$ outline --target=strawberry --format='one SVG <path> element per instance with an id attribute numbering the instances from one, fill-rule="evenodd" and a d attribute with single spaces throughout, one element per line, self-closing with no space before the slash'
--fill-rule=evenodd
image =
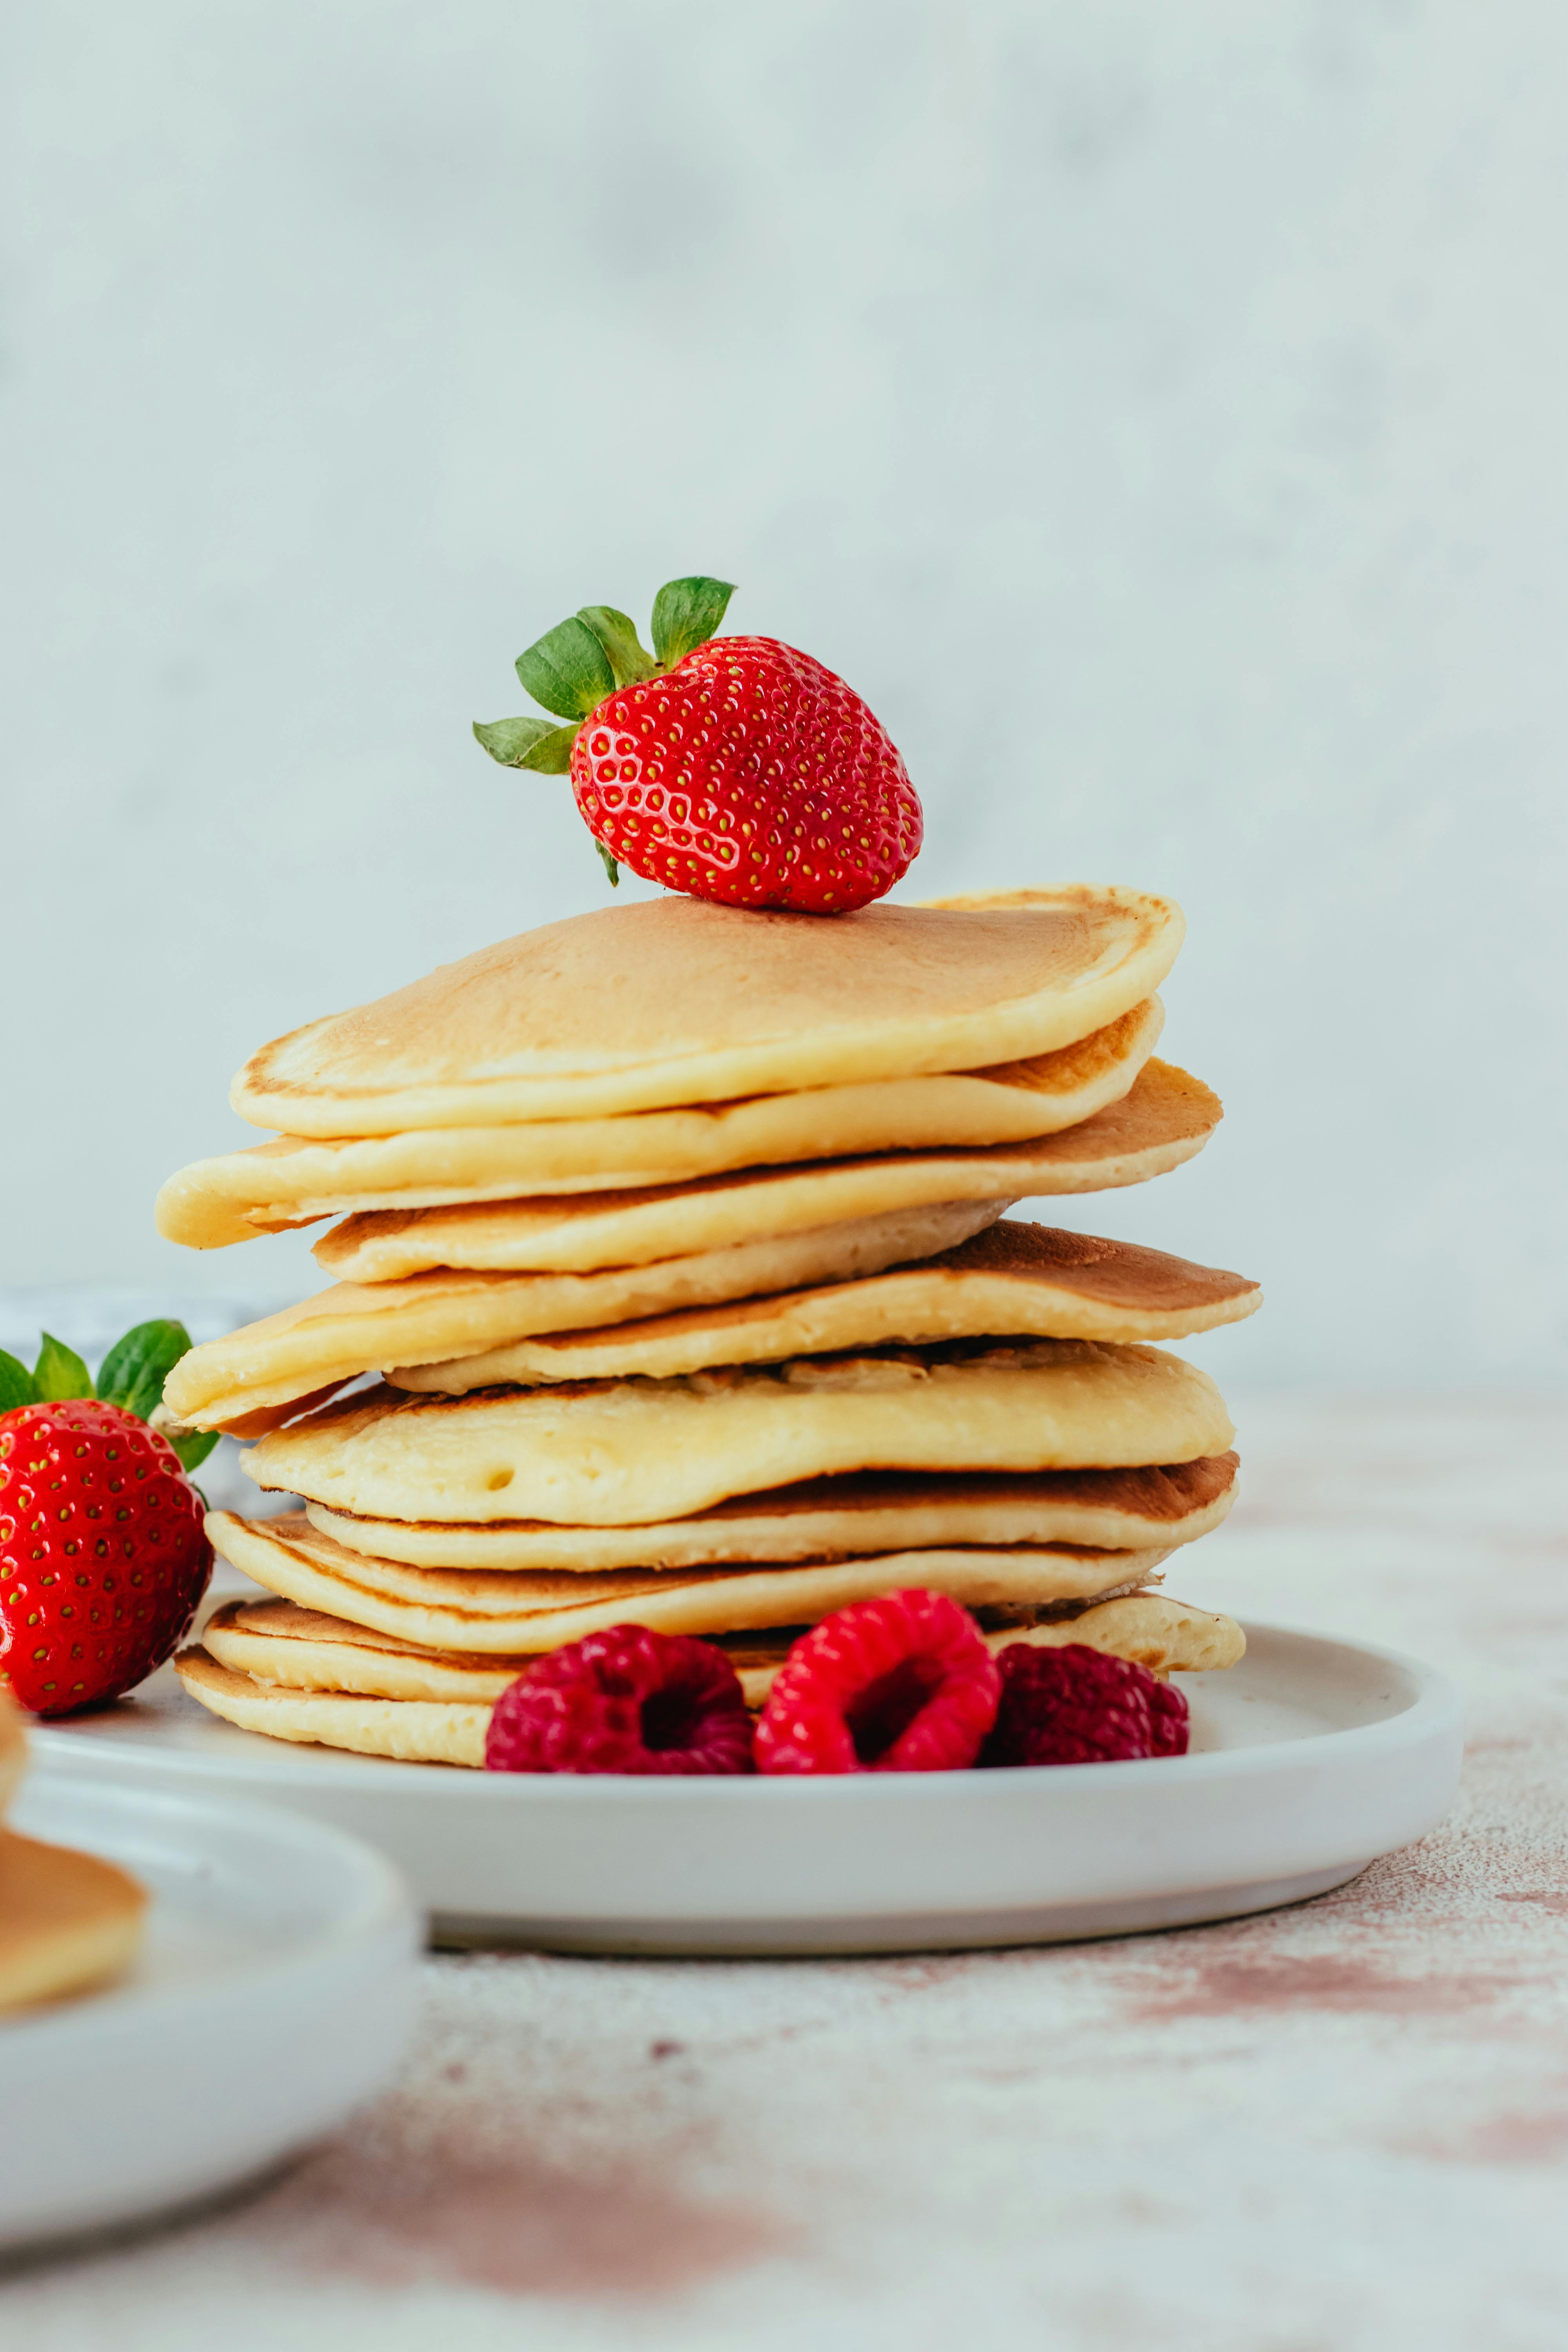
<path id="1" fill-rule="evenodd" d="M 577 803 L 615 885 L 620 861 L 646 878 L 700 898 L 748 907 L 842 913 L 880 898 L 904 873 L 921 846 L 922 811 L 895 746 L 863 699 L 816 659 L 769 637 L 713 637 L 733 592 L 728 583 L 696 576 L 666 583 L 654 603 L 651 656 L 627 616 L 609 607 L 585 607 L 520 656 L 516 667 L 527 691 L 566 725 L 530 717 L 474 725 L 477 739 L 502 765 L 571 775 Z"/>
<path id="2" fill-rule="evenodd" d="M 214 1555 L 204 1534 L 204 1501 L 185 1475 L 217 1442 L 211 1434 L 168 1438 L 149 1424 L 168 1370 L 191 1344 L 182 1324 L 157 1320 L 136 1328 L 106 1356 L 96 1388 L 79 1357 L 46 1334 L 34 1372 L 0 1349 L 0 1688 L 37 1715 L 56 1716 L 106 1703 L 135 1685 L 173 1654 L 207 1586 Z"/>

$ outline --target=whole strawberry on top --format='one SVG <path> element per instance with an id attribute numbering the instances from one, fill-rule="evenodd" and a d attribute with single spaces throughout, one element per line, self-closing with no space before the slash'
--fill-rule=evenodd
<path id="1" fill-rule="evenodd" d="M 81 1359 L 47 1334 L 34 1371 L 0 1349 L 0 1687 L 36 1715 L 55 1716 L 105 1703 L 132 1687 L 169 1657 L 186 1630 L 210 1578 L 213 1554 L 204 1532 L 204 1501 L 186 1475 L 217 1441 L 213 1435 L 165 1436 L 149 1424 L 168 1371 L 191 1345 L 183 1325 L 163 1319 L 138 1326 L 109 1351 L 95 1387 Z"/>
<path id="2" fill-rule="evenodd" d="M 898 751 L 865 701 L 817 660 L 769 637 L 714 637 L 733 591 L 730 583 L 696 576 L 667 583 L 654 602 L 650 656 L 628 616 L 610 607 L 584 607 L 517 658 L 524 688 L 563 724 L 529 716 L 474 726 L 475 736 L 500 764 L 572 777 L 574 796 L 614 884 L 622 862 L 642 877 L 698 898 L 757 908 L 841 914 L 881 898 L 905 872 L 922 845 L 922 812 Z"/>

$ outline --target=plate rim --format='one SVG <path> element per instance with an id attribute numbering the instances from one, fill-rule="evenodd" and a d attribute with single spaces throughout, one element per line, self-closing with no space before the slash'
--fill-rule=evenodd
<path id="1" fill-rule="evenodd" d="M 250 1739 L 298 1750 L 310 1761 L 312 1786 L 351 1790 L 390 1789 L 385 1768 L 396 1763 L 400 1778 L 414 1773 L 422 1794 L 466 1791 L 479 1802 L 506 1804 L 529 1800 L 550 1805 L 590 1805 L 607 1792 L 635 1804 L 833 1804 L 853 1790 L 861 1802 L 896 1803 L 918 1785 L 928 1797 L 950 1802 L 981 1780 L 1000 1790 L 1026 1786 L 1083 1790 L 1086 1777 L 1104 1774 L 1105 1761 L 1053 1766 L 1042 1783 L 1042 1767 L 994 1767 L 979 1777 L 972 1770 L 825 1775 L 662 1775 L 490 1772 L 445 1764 L 384 1758 L 248 1734 Z M 1127 1789 L 1130 1772 L 1143 1785 L 1276 1773 L 1298 1768 L 1306 1750 L 1329 1761 L 1357 1748 L 1371 1752 L 1414 1744 L 1458 1727 L 1466 1713 L 1464 1690 L 1448 1672 L 1402 1650 L 1298 1625 L 1255 1619 L 1240 1621 L 1247 1636 L 1281 1636 L 1318 1647 L 1346 1650 L 1402 1673 L 1415 1687 L 1409 1703 L 1387 1717 L 1294 1738 L 1169 1757 L 1117 1760 L 1117 1787 Z M 260 1811 L 287 1812 L 290 1804 L 288 1781 L 280 1777 L 274 1794 L 254 1794 L 247 1757 L 212 1755 L 162 1745 L 154 1738 L 136 1745 L 137 1765 L 184 1775 L 198 1769 L 216 1784 L 243 1780 L 247 1792 L 231 1802 Z M 65 1764 L 64 1779 L 88 1778 L 97 1741 L 74 1745 L 68 1723 L 33 1727 L 35 1770 Z"/>

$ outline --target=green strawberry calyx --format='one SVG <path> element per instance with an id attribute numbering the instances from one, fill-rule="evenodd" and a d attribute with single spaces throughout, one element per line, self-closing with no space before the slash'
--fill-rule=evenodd
<path id="1" fill-rule="evenodd" d="M 652 655 L 642 645 L 632 619 L 609 606 L 587 606 L 552 629 L 518 657 L 515 667 L 523 688 L 552 717 L 523 716 L 472 725 L 476 740 L 501 765 L 544 774 L 568 773 L 577 730 L 610 694 L 624 687 L 660 677 L 718 631 L 734 591 L 734 584 L 698 574 L 668 582 L 657 593 L 652 611 Z M 618 866 L 604 844 L 595 841 L 612 886 L 618 885 Z"/>
<path id="2" fill-rule="evenodd" d="M 0 1413 L 35 1403 L 91 1399 L 118 1407 L 155 1426 L 172 1446 L 188 1475 L 218 1444 L 217 1433 L 189 1432 L 169 1421 L 162 1407 L 163 1386 L 170 1370 L 188 1352 L 193 1343 L 184 1324 L 169 1318 L 139 1324 L 116 1342 L 104 1358 L 95 1383 L 82 1358 L 50 1334 L 42 1332 L 40 1353 L 31 1372 L 17 1358 L 0 1349 Z"/>

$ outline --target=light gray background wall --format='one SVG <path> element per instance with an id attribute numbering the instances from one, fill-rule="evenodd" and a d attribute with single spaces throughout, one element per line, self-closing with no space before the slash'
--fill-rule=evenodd
<path id="1" fill-rule="evenodd" d="M 1537 1377 L 1568 1366 L 1563 1107 L 1566 13 L 1545 0 L 1082 0 L 1077 5 L 478 0 L 26 0 L 5 14 L 4 447 L 6 466 L 0 1285 L 113 1284 L 260 1302 L 314 1279 L 296 1239 L 195 1260 L 153 1236 L 151 1193 L 180 1160 L 249 1139 L 224 1101 L 229 1072 L 259 1040 L 513 929 L 600 901 L 601 874 L 562 784 L 504 775 L 468 740 L 468 720 L 517 707 L 511 656 L 581 601 L 641 609 L 664 575 L 711 568 L 742 583 L 733 621 L 810 647 L 865 691 L 904 750 L 931 826 L 911 890 L 1089 875 L 1172 889 L 1189 912 L 1166 1046 L 1222 1089 L 1231 1117 L 1199 1165 L 1142 1192 L 1082 1202 L 1072 1221 L 1246 1267 L 1267 1279 L 1270 1309 L 1211 1358 L 1236 1376 L 1448 1381 Z"/>

